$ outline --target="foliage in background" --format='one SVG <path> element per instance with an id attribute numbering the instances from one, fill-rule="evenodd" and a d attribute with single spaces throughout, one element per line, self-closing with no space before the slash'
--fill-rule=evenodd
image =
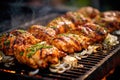
<path id="1" fill-rule="evenodd" d="M 67 5 L 70 6 L 78 7 L 89 6 L 90 4 L 90 0 L 69 0 L 68 2 L 67 0 Z"/>

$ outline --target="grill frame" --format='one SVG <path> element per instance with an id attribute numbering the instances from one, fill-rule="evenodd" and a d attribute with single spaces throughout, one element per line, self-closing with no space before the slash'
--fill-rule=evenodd
<path id="1" fill-rule="evenodd" d="M 69 80 L 99 80 L 107 74 L 110 70 L 114 68 L 118 65 L 119 65 L 120 61 L 120 52 L 119 54 L 120 48 L 120 44 L 117 45 L 113 48 L 115 49 L 113 49 L 106 54 L 101 54 L 101 53 L 97 55 L 96 56 L 97 52 L 96 54 L 92 54 L 87 57 L 89 58 L 85 58 L 79 61 L 80 65 L 82 63 L 84 63 L 84 68 L 75 68 L 67 71 L 61 74 L 56 73 L 52 73 L 47 70 L 42 72 L 42 71 L 37 74 L 38 76 L 39 77 L 29 76 L 28 73 L 29 69 L 27 69 L 27 67 L 22 65 L 17 66 L 20 67 L 18 66 L 22 67 L 23 66 L 26 74 L 22 75 L 23 74 L 20 74 L 22 69 L 18 70 L 20 69 L 8 68 L 6 68 L 2 67 L 2 69 L 0 64 L 0 79 L 11 80 L 11 79 L 30 80 L 55 80 L 53 79 L 58 80 L 64 80 L 62 79 Z M 60 15 L 61 14 L 52 14 L 47 16 L 46 16 L 42 18 L 39 18 L 30 22 L 26 22 L 26 23 L 17 27 L 15 27 L 7 31 L 3 32 L 3 33 L 8 32 L 15 29 L 26 29 L 31 25 L 36 24 L 40 24 L 44 25 L 51 20 L 56 17 Z M 3 69 L 8 70 L 14 71 L 18 72 L 14 74 L 12 73 L 10 73 L 3 71 Z M 2 76 L 4 75 L 8 76 L 6 77 Z M 30 70 L 32 70 L 31 68 Z M 46 22 L 43 22 L 44 21 Z M 120 39 L 120 36 L 119 37 Z M 111 65 L 112 64 L 114 65 Z M 28 70 L 25 70 L 26 69 Z"/>
<path id="2" fill-rule="evenodd" d="M 79 79 L 81 80 L 97 80 L 103 78 L 108 72 L 114 68 L 119 65 L 120 61 L 120 52 L 119 54 L 120 48 L 120 44 L 117 48 L 112 51 L 111 50 L 107 56 L 104 57 L 106 58 L 104 58 L 97 64 L 95 65 L 97 66 L 93 66 L 92 71 L 88 71 L 87 75 L 88 74 L 87 78 L 86 76 L 84 76 L 81 78 Z"/>

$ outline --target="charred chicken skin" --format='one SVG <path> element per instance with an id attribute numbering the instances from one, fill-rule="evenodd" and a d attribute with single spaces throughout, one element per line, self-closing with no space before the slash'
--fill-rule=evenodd
<path id="1" fill-rule="evenodd" d="M 59 17 L 55 19 L 50 22 L 47 26 L 48 27 L 53 28 L 55 30 L 56 34 L 66 33 L 68 31 L 72 29 L 75 29 L 75 26 L 72 21 L 69 20 L 63 17 Z"/>
<path id="2" fill-rule="evenodd" d="M 11 34 L 6 33 L 0 36 L 0 50 L 1 50 L 7 55 L 14 55 L 13 52 L 13 48 L 14 42 L 16 37 L 15 36 Z"/>
<path id="3" fill-rule="evenodd" d="M 73 22 L 76 27 L 79 25 L 82 25 L 86 23 L 92 21 L 90 19 L 86 17 L 82 14 L 78 12 L 68 12 L 63 16 L 67 19 L 68 19 Z"/>
<path id="4" fill-rule="evenodd" d="M 103 27 L 108 31 L 106 32 L 110 32 L 109 33 L 114 31 L 118 29 L 120 29 L 120 12 L 116 11 L 109 11 L 101 13 L 101 15 L 95 19 L 94 23 L 95 23 Z"/>
<path id="5" fill-rule="evenodd" d="M 57 32 L 52 28 L 42 26 L 38 25 L 34 25 L 32 26 L 28 29 L 28 33 L 29 32 L 38 39 L 40 39 L 42 41 L 46 41 L 47 43 L 51 43 L 51 40 L 55 37 Z"/>
<path id="6" fill-rule="evenodd" d="M 84 8 L 80 8 L 80 9 L 76 11 L 91 19 L 93 19 L 97 17 L 98 15 L 99 17 L 100 11 L 94 8 L 90 7 L 82 7 Z"/>
<path id="7" fill-rule="evenodd" d="M 86 24 L 79 26 L 77 26 L 79 27 L 74 30 L 70 32 L 76 34 L 77 34 L 81 36 L 82 35 L 86 36 L 86 37 L 90 38 L 90 39 L 92 43 L 98 41 L 100 42 L 102 40 L 106 37 L 107 33 L 107 31 L 102 27 L 93 23 L 86 23 Z"/>
<path id="8" fill-rule="evenodd" d="M 66 33 L 62 33 L 64 34 L 60 34 L 56 36 L 57 37 L 53 39 L 52 44 L 53 45 L 57 47 L 59 49 L 63 51 L 71 54 L 72 53 L 73 54 L 75 52 L 80 51 L 84 48 L 88 48 L 86 47 L 90 44 L 89 41 L 90 43 L 89 38 L 86 37 L 81 35 L 82 36 L 80 36 L 76 34 Z"/>
<path id="9" fill-rule="evenodd" d="M 9 32 L 11 33 L 6 33 L 1 36 L 0 39 L 0 47 L 1 45 L 0 50 L 1 50 L 7 55 L 15 55 L 13 54 L 14 52 L 14 46 L 17 39 L 17 37 L 18 35 L 24 37 L 24 42 L 23 45 L 24 43 L 29 44 L 35 44 L 41 40 L 37 39 L 31 34 L 26 31 L 22 30 L 15 30 L 13 31 Z M 22 38 L 21 37 L 19 43 L 22 39 L 23 40 L 23 38 Z"/>

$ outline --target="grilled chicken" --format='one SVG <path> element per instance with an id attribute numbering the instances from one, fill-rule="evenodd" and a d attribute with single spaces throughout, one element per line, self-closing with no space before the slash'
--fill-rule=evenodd
<path id="1" fill-rule="evenodd" d="M 5 33 L 4 34 L 0 36 L 0 50 L 1 50 L 7 55 L 14 55 L 13 52 L 13 47 L 15 39 L 15 36 L 11 34 Z"/>
<path id="2" fill-rule="evenodd" d="M 27 65 L 33 68 L 46 68 L 51 64 L 56 64 L 58 63 L 60 58 L 64 56 L 65 56 L 65 54 L 57 49 L 57 48 L 51 45 L 49 45 L 45 42 L 42 42 L 32 45 L 15 44 L 14 47 L 15 51 L 14 52 L 16 58 L 19 62 Z M 22 41 L 21 42 L 22 44 Z"/>
<path id="3" fill-rule="evenodd" d="M 90 7 L 82 7 L 84 8 L 80 8 L 80 9 L 76 11 L 91 19 L 93 19 L 97 17 L 98 15 L 99 17 L 100 11 L 94 8 Z"/>
<path id="4" fill-rule="evenodd" d="M 68 19 L 73 22 L 76 27 L 79 25 L 82 25 L 86 23 L 91 21 L 91 20 L 80 13 L 78 12 L 68 12 L 63 16 L 67 19 Z"/>
<path id="5" fill-rule="evenodd" d="M 60 17 L 58 17 L 50 22 L 47 26 L 48 27 L 53 28 L 55 30 L 56 34 L 58 34 L 65 33 L 69 31 L 74 30 L 79 26 L 77 25 L 82 25 L 86 23 L 86 22 L 90 22 L 90 19 L 88 18 L 86 18 L 81 14 L 77 12 L 69 12 L 64 15 Z"/>
<path id="6" fill-rule="evenodd" d="M 52 44 L 53 45 L 57 47 L 58 49 L 71 54 L 75 52 L 80 51 L 84 48 L 87 48 L 90 43 L 89 43 L 90 41 L 89 42 L 89 38 L 86 37 L 81 35 L 81 36 L 75 34 L 67 33 L 62 33 L 64 34 L 60 34 L 56 36 L 57 37 L 53 39 Z"/>
<path id="7" fill-rule="evenodd" d="M 63 17 L 59 17 L 55 19 L 50 22 L 47 26 L 48 27 L 53 28 L 56 32 L 56 34 L 66 33 L 68 31 L 72 29 L 75 29 L 75 25 L 72 23 L 73 22 Z"/>
<path id="8" fill-rule="evenodd" d="M 41 40 L 37 39 L 31 34 L 26 31 L 22 30 L 16 30 L 12 31 L 13 32 L 3 34 L 0 38 L 0 47 L 1 45 L 0 50 L 1 50 L 7 55 L 14 55 L 14 46 L 18 35 L 22 37 L 24 37 L 24 41 L 23 45 L 24 43 L 29 44 L 35 44 Z M 20 43 L 21 41 L 22 40 L 23 40 L 21 37 L 19 41 Z"/>
<path id="9" fill-rule="evenodd" d="M 97 17 L 94 22 L 95 23 L 105 28 L 109 33 L 114 31 L 118 29 L 120 29 L 120 12 L 106 11 L 108 12 L 105 12 L 101 13 L 100 17 Z"/>
<path id="10" fill-rule="evenodd" d="M 110 19 L 110 17 L 113 18 L 113 17 L 119 19 L 120 19 L 120 12 L 118 11 L 108 11 L 104 12 L 99 16 L 105 18 L 109 17 Z"/>
<path id="11" fill-rule="evenodd" d="M 103 41 L 107 34 L 107 31 L 102 27 L 93 23 L 86 23 L 86 24 L 79 26 L 78 27 L 76 30 L 71 31 L 71 33 L 77 34 L 81 36 L 82 35 L 83 35 L 90 38 L 90 39 L 92 43 L 97 41 L 98 42 L 99 40 L 99 43 L 102 39 Z"/>
<path id="12" fill-rule="evenodd" d="M 43 40 L 41 41 L 46 41 L 47 43 L 51 43 L 51 40 L 56 36 L 56 32 L 53 28 L 41 26 L 39 25 L 35 25 L 31 26 L 28 30 L 28 33 L 29 31 L 32 35 L 33 33 L 33 37 L 34 36 L 38 39 Z"/>

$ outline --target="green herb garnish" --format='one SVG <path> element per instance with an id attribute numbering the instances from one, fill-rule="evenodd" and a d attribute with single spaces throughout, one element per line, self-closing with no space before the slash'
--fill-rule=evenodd
<path id="1" fill-rule="evenodd" d="M 56 29 L 58 27 L 54 26 L 51 26 L 51 28 Z"/>
<path id="2" fill-rule="evenodd" d="M 27 57 L 30 58 L 33 54 L 34 56 L 35 52 L 39 50 L 39 49 L 46 48 L 52 48 L 52 46 L 44 44 L 45 43 L 41 44 L 43 43 L 38 43 L 34 45 L 27 49 L 29 53 L 28 52 Z"/>
<path id="3" fill-rule="evenodd" d="M 98 26 L 96 26 L 96 31 L 100 31 L 100 27 Z"/>
<path id="4" fill-rule="evenodd" d="M 59 34 L 57 35 L 59 36 L 65 36 L 65 34 L 63 33 Z"/>
<path id="5" fill-rule="evenodd" d="M 73 34 L 73 37 L 77 40 L 79 40 L 79 35 L 77 35 Z"/>
<path id="6" fill-rule="evenodd" d="M 4 45 L 6 45 L 6 46 L 10 44 L 10 40 L 6 40 L 5 42 L 4 40 Z"/>
<path id="7" fill-rule="evenodd" d="M 20 52 L 20 55 L 23 56 L 24 52 Z"/>
<path id="8" fill-rule="evenodd" d="M 26 31 L 24 30 L 18 29 L 20 30 L 16 30 L 22 33 L 26 33 Z"/>
<path id="9" fill-rule="evenodd" d="M 101 23 L 98 24 L 102 27 L 105 27 L 106 25 L 106 24 L 101 22 Z"/>

